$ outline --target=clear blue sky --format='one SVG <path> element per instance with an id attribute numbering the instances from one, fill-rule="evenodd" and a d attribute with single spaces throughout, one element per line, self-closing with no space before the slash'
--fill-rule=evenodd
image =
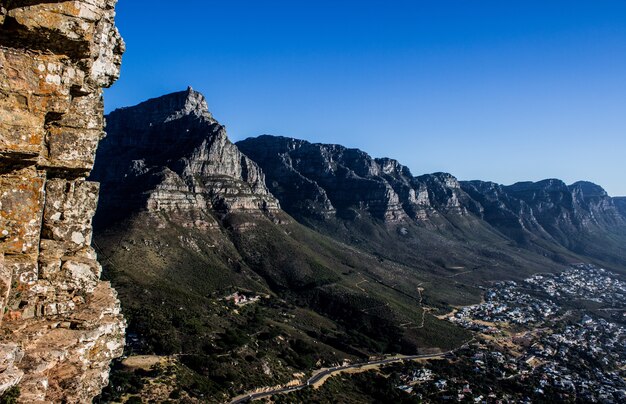
<path id="1" fill-rule="evenodd" d="M 612 195 L 626 195 L 626 0 L 512 0 L 348 1 L 201 0 L 167 1 L 119 0 L 117 22 L 127 44 L 120 80 L 105 93 L 107 111 L 191 86 L 204 93 L 216 118 L 227 127 L 232 141 L 267 133 L 361 148 L 376 157 L 392 157 L 409 166 L 415 175 L 447 170 L 461 179 L 480 179 L 506 183 L 555 177 L 570 183 L 583 178 L 601 184 Z"/>

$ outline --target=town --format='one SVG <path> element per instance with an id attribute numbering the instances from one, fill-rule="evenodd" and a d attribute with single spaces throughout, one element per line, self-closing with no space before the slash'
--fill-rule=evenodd
<path id="1" fill-rule="evenodd" d="M 558 274 L 538 274 L 519 282 L 500 282 L 484 292 L 484 303 L 460 308 L 447 316 L 448 320 L 475 332 L 475 339 L 465 347 L 451 354 L 447 360 L 414 363 L 394 370 L 397 375 L 396 387 L 420 400 L 479 402 L 515 401 L 526 402 L 557 400 L 562 401 L 619 403 L 626 402 L 626 328 L 624 323 L 626 311 L 626 283 L 609 271 L 587 264 L 580 264 Z"/>

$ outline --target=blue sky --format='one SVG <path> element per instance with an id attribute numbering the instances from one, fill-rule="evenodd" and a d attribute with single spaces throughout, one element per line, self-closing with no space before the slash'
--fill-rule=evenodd
<path id="1" fill-rule="evenodd" d="M 117 23 L 127 44 L 120 80 L 104 94 L 107 111 L 170 92 L 183 90 L 189 85 L 204 93 L 216 118 L 226 126 L 233 141 L 268 133 L 361 148 L 376 157 L 393 157 L 409 167 L 415 175 L 438 171 L 450 172 L 461 179 L 482 179 L 507 184 L 523 180 L 560 178 L 569 183 L 583 178 L 604 186 L 611 195 L 626 195 L 626 0 L 481 1 L 477 0 L 297 1 L 251 0 L 205 1 L 118 0 Z"/>

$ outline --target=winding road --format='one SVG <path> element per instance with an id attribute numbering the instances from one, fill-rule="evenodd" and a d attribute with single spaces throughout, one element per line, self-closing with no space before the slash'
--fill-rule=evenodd
<path id="1" fill-rule="evenodd" d="M 310 377 L 307 382 L 302 384 L 288 387 L 280 388 L 263 392 L 253 393 L 241 395 L 233 399 L 229 404 L 235 404 L 244 403 L 278 394 L 291 392 L 303 389 L 319 382 L 325 378 L 347 370 L 361 368 L 367 366 L 377 366 L 406 361 L 421 359 L 430 359 L 441 358 L 454 352 L 453 350 L 442 353 L 406 356 L 389 358 L 385 359 L 371 361 L 350 365 L 340 366 L 324 369 Z"/>

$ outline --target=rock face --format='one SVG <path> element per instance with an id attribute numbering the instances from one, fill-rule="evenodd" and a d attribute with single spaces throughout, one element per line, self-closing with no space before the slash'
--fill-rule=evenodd
<path id="1" fill-rule="evenodd" d="M 613 197 L 613 202 L 618 210 L 625 219 L 626 217 L 626 197 Z"/>
<path id="2" fill-rule="evenodd" d="M 619 211 L 614 199 L 609 197 L 604 189 L 593 183 L 581 181 L 568 186 L 562 180 L 548 179 L 538 182 L 522 182 L 508 186 L 504 186 L 488 182 L 477 181 L 463 182 L 461 187 L 482 206 L 482 217 L 489 223 L 511 237 L 520 240 L 529 235 L 546 239 L 570 248 L 575 248 L 577 237 L 587 230 L 598 229 L 605 231 L 626 226 L 626 221 Z"/>
<path id="3" fill-rule="evenodd" d="M 99 0 L 59 2 L 14 0 L 0 2 L 0 309 L 0 394 L 13 385 L 19 384 L 22 402 L 89 402 L 107 382 L 111 358 L 121 355 L 124 341 L 124 322 L 115 292 L 108 283 L 99 280 L 101 268 L 91 247 L 91 220 L 97 204 L 98 184 L 86 180 L 94 161 L 96 147 L 103 134 L 103 116 L 102 87 L 107 87 L 117 78 L 124 45 L 114 25 L 114 7 L 117 0 Z"/>
<path id="4" fill-rule="evenodd" d="M 387 222 L 397 222 L 410 219 L 426 221 L 443 213 L 463 215 L 467 214 L 468 197 L 461 189 L 457 180 L 449 174 L 439 173 L 414 177 L 408 168 L 391 159 L 375 159 L 359 149 L 349 149 L 339 145 L 314 144 L 301 140 L 266 135 L 238 142 L 237 146 L 247 155 L 260 165 L 268 177 L 268 184 L 272 193 L 277 196 L 285 210 L 296 217 L 316 217 L 321 218 L 336 215 L 342 218 L 353 218 L 365 213 Z"/>
<path id="5" fill-rule="evenodd" d="M 620 264 L 626 262 L 621 242 L 626 235 L 625 202 L 618 198 L 610 198 L 602 188 L 589 182 L 578 182 L 569 186 L 559 180 L 551 179 L 535 183 L 525 182 L 507 186 L 481 181 L 460 182 L 450 174 L 436 173 L 414 177 L 406 167 L 391 159 L 375 159 L 361 151 L 336 145 L 314 144 L 301 140 L 265 135 L 236 143 L 243 152 L 257 162 L 267 175 L 269 187 L 286 211 L 297 218 L 309 220 L 324 220 L 335 217 L 350 220 L 366 215 L 390 224 L 411 221 L 423 227 L 437 228 L 450 236 L 479 239 L 484 231 L 493 231 L 516 243 L 547 256 L 560 255 L 564 250 Z M 461 235 L 455 229 L 465 229 Z"/>
<path id="6" fill-rule="evenodd" d="M 256 164 L 242 153 L 228 139 L 225 128 L 216 121 L 209 112 L 204 96 L 189 88 L 184 91 L 149 100 L 133 107 L 116 110 L 107 116 L 107 136 L 100 145 L 93 174 L 94 179 L 101 182 L 103 191 L 98 216 L 110 221 L 121 218 L 130 212 L 140 210 L 153 212 L 164 211 L 178 215 L 188 226 L 215 226 L 215 221 L 211 213 L 222 216 L 232 212 L 270 213 L 279 209 L 278 202 L 266 188 L 264 175 Z"/>

